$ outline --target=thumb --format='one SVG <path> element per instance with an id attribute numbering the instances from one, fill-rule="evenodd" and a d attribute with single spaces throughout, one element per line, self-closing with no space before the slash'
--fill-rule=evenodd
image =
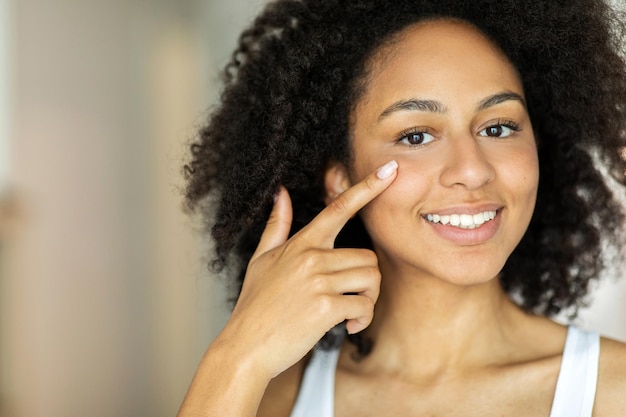
<path id="1" fill-rule="evenodd" d="M 292 204 L 287 189 L 281 185 L 278 193 L 275 198 L 274 204 L 266 225 L 257 248 L 251 259 L 252 260 L 264 253 L 269 251 L 281 245 L 287 241 L 292 223 Z"/>

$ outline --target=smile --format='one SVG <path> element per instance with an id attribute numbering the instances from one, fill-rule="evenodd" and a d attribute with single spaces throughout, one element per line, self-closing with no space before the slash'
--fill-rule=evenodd
<path id="1" fill-rule="evenodd" d="M 497 211 L 484 211 L 484 212 L 472 215 L 473 214 L 454 214 L 448 215 L 428 214 L 423 218 L 432 223 L 438 223 L 443 225 L 447 225 L 463 229 L 475 229 L 488 222 L 493 220 L 496 217 Z"/>

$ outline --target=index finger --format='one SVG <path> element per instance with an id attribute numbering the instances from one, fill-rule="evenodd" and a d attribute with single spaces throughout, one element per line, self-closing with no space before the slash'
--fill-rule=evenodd
<path id="1" fill-rule="evenodd" d="M 398 163 L 394 160 L 390 161 L 338 196 L 307 225 L 301 232 L 308 233 L 308 230 L 314 230 L 321 235 L 323 239 L 333 243 L 338 234 L 346 223 L 362 208 L 384 191 L 394 180 L 397 173 Z"/>

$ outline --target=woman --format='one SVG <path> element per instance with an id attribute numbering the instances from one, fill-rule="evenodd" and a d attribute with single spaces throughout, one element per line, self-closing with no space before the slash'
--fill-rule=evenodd
<path id="1" fill-rule="evenodd" d="M 401 415 L 612 416 L 626 414 L 626 345 L 548 319 L 563 309 L 575 312 L 604 263 L 599 249 L 604 242 L 619 244 L 624 215 L 591 155 L 608 167 L 611 175 L 624 185 L 625 162 L 620 155 L 626 145 L 626 77 L 619 21 L 601 1 L 467 1 L 325 1 L 284 1 L 271 4 L 242 37 L 228 70 L 222 103 L 192 149 L 187 197 L 192 206 L 214 191 L 218 193 L 217 215 L 212 230 L 217 246 L 216 266 L 239 274 L 240 292 L 230 321 L 207 350 L 180 411 L 179 416 L 304 416 Z"/>

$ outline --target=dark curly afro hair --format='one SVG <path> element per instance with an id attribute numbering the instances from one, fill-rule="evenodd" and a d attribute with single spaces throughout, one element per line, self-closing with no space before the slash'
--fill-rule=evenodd
<path id="1" fill-rule="evenodd" d="M 502 286 L 524 309 L 548 316 L 583 304 L 591 280 L 598 277 L 605 260 L 600 251 L 605 242 L 620 246 L 624 210 L 614 197 L 608 184 L 613 179 L 621 194 L 626 180 L 626 81 L 624 16 L 600 0 L 284 0 L 271 3 L 241 36 L 239 44 L 224 72 L 224 89 L 220 104 L 191 147 L 191 160 L 184 166 L 187 180 L 186 201 L 188 207 L 203 210 L 217 247 L 213 267 L 226 270 L 236 276 L 240 291 L 246 266 L 258 242 L 278 187 L 282 184 L 289 189 L 294 208 L 293 233 L 312 220 L 324 206 L 322 174 L 330 161 L 350 163 L 350 131 L 349 116 L 366 85 L 368 58 L 406 26 L 428 19 L 452 18 L 470 22 L 497 43 L 521 74 L 538 147 L 541 174 L 536 209 L 528 230 L 501 273 Z M 358 218 L 348 224 L 336 242 L 342 246 L 370 247 L 368 236 Z M 205 203 L 208 195 L 216 197 L 214 206 Z M 598 166 L 608 167 L 606 175 L 599 171 Z"/>

